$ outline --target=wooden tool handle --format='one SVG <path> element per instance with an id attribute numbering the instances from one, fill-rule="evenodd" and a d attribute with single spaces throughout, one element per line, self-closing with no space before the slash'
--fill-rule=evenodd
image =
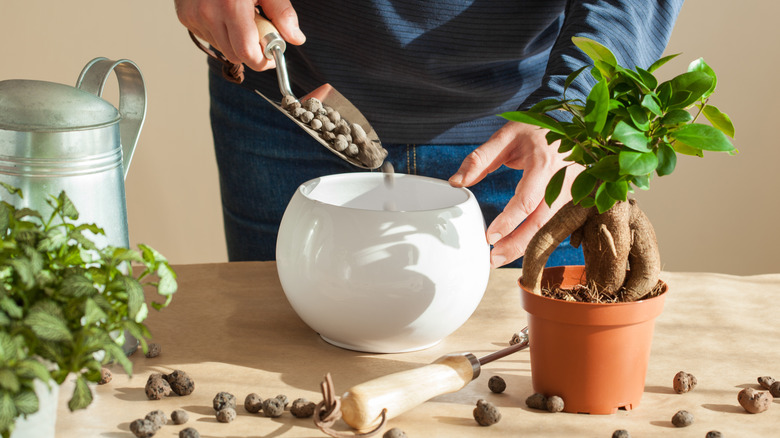
<path id="1" fill-rule="evenodd" d="M 480 367 L 478 359 L 472 353 L 447 355 L 426 366 L 381 377 L 355 386 L 346 392 L 341 399 L 342 418 L 349 425 L 359 431 L 366 431 L 378 425 L 382 410 L 387 409 L 387 419 L 392 418 L 436 396 L 460 390 L 479 375 Z"/>
<path id="2" fill-rule="evenodd" d="M 260 42 L 263 47 L 265 57 L 269 59 L 273 59 L 273 49 L 278 47 L 282 53 L 286 50 L 286 43 L 279 33 L 276 27 L 266 18 L 256 13 L 255 18 L 255 23 L 259 32 Z"/>

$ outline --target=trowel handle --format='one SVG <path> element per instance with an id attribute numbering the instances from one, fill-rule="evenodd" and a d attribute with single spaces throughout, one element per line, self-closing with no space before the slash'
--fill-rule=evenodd
<path id="1" fill-rule="evenodd" d="M 260 41 L 264 48 L 264 56 L 269 59 L 274 59 L 274 50 L 277 49 L 283 54 L 286 49 L 286 43 L 279 33 L 277 29 L 269 20 L 258 14 L 255 14 L 255 21 L 260 37 Z"/>
<path id="2" fill-rule="evenodd" d="M 460 390 L 480 374 L 479 360 L 471 353 L 446 355 L 425 366 L 385 376 L 357 385 L 347 391 L 341 398 L 341 407 L 342 419 L 349 425 L 360 432 L 371 429 L 379 424 L 382 410 L 387 409 L 386 418 L 390 419 L 436 396 Z"/>

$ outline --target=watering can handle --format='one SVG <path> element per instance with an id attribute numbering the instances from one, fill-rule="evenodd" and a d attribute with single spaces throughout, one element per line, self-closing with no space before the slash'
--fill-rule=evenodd
<path id="1" fill-rule="evenodd" d="M 112 71 L 116 74 L 119 86 L 120 140 L 122 145 L 123 175 L 126 178 L 129 167 L 146 114 L 146 91 L 142 74 L 134 62 L 124 59 L 116 61 L 102 57 L 98 57 L 89 62 L 83 69 L 78 79 L 75 87 L 101 97 L 106 82 Z"/>

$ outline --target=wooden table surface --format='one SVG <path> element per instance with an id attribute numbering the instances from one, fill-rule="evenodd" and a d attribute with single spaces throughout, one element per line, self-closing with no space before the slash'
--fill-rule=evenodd
<path id="1" fill-rule="evenodd" d="M 435 347 L 411 353 L 375 355 L 343 350 L 326 343 L 297 317 L 283 294 L 273 261 L 174 266 L 181 285 L 170 307 L 160 312 L 152 311 L 148 320 L 153 340 L 162 346 L 162 355 L 152 359 L 139 353 L 133 354 L 134 375 L 129 377 L 117 366 L 112 366 L 113 379 L 109 384 L 92 387 L 96 399 L 88 409 L 72 413 L 66 408 L 73 384 L 67 381 L 61 389 L 57 426 L 57 437 L 132 437 L 128 424 L 158 408 L 169 414 L 177 408 L 189 412 L 189 423 L 179 426 L 169 422 L 154 437 L 177 437 L 180 430 L 187 426 L 196 428 L 202 437 L 326 437 L 309 419 L 297 419 L 288 412 L 276 419 L 248 413 L 242 408 L 245 395 L 254 392 L 266 398 L 284 394 L 291 400 L 301 397 L 320 402 L 319 385 L 326 373 L 331 373 L 338 395 L 362 381 L 424 365 L 447 353 L 472 352 L 478 357 L 507 346 L 512 333 L 525 326 L 525 314 L 520 305 L 516 281 L 519 269 L 494 269 L 483 302 L 467 323 Z M 390 421 L 388 427 L 402 428 L 410 438 L 461 437 L 611 437 L 615 429 L 627 429 L 633 438 L 662 436 L 704 437 L 709 430 L 720 430 L 724 437 L 777 437 L 780 420 L 780 399 L 775 399 L 769 411 L 750 415 L 737 403 L 737 392 L 746 387 L 757 387 L 757 376 L 770 375 L 780 379 L 780 365 L 778 301 L 780 297 L 780 274 L 743 277 L 717 274 L 664 272 L 662 278 L 671 286 L 664 311 L 657 321 L 645 392 L 638 408 L 610 415 L 556 414 L 528 409 L 524 401 L 532 392 L 528 350 L 485 365 L 480 376 L 460 391 L 437 397 Z M 150 373 L 168 373 L 175 369 L 186 371 L 195 381 L 195 390 L 190 396 L 171 396 L 159 401 L 148 400 L 143 389 Z M 230 423 L 218 423 L 211 402 L 220 390 L 234 394 L 238 400 L 237 419 Z M 471 413 L 480 397 L 495 404 L 502 414 L 501 422 L 489 427 L 478 426 Z M 691 393 L 675 394 L 672 388 L 673 375 L 682 370 L 696 375 L 699 384 Z M 683 408 L 695 415 L 694 425 L 675 429 L 670 418 Z M 491 394 L 486 383 L 493 374 L 503 376 L 508 386 L 504 394 Z M 343 422 L 338 423 L 341 430 L 350 430 Z"/>

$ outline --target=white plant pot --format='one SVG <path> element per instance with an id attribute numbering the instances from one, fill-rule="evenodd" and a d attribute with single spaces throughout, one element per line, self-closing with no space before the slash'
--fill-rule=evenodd
<path id="1" fill-rule="evenodd" d="M 55 437 L 56 418 L 58 407 L 59 386 L 52 380 L 48 389 L 41 380 L 35 380 L 34 385 L 36 394 L 39 400 L 39 410 L 26 418 L 19 417 L 16 421 L 16 426 L 10 438 L 51 438 Z"/>

